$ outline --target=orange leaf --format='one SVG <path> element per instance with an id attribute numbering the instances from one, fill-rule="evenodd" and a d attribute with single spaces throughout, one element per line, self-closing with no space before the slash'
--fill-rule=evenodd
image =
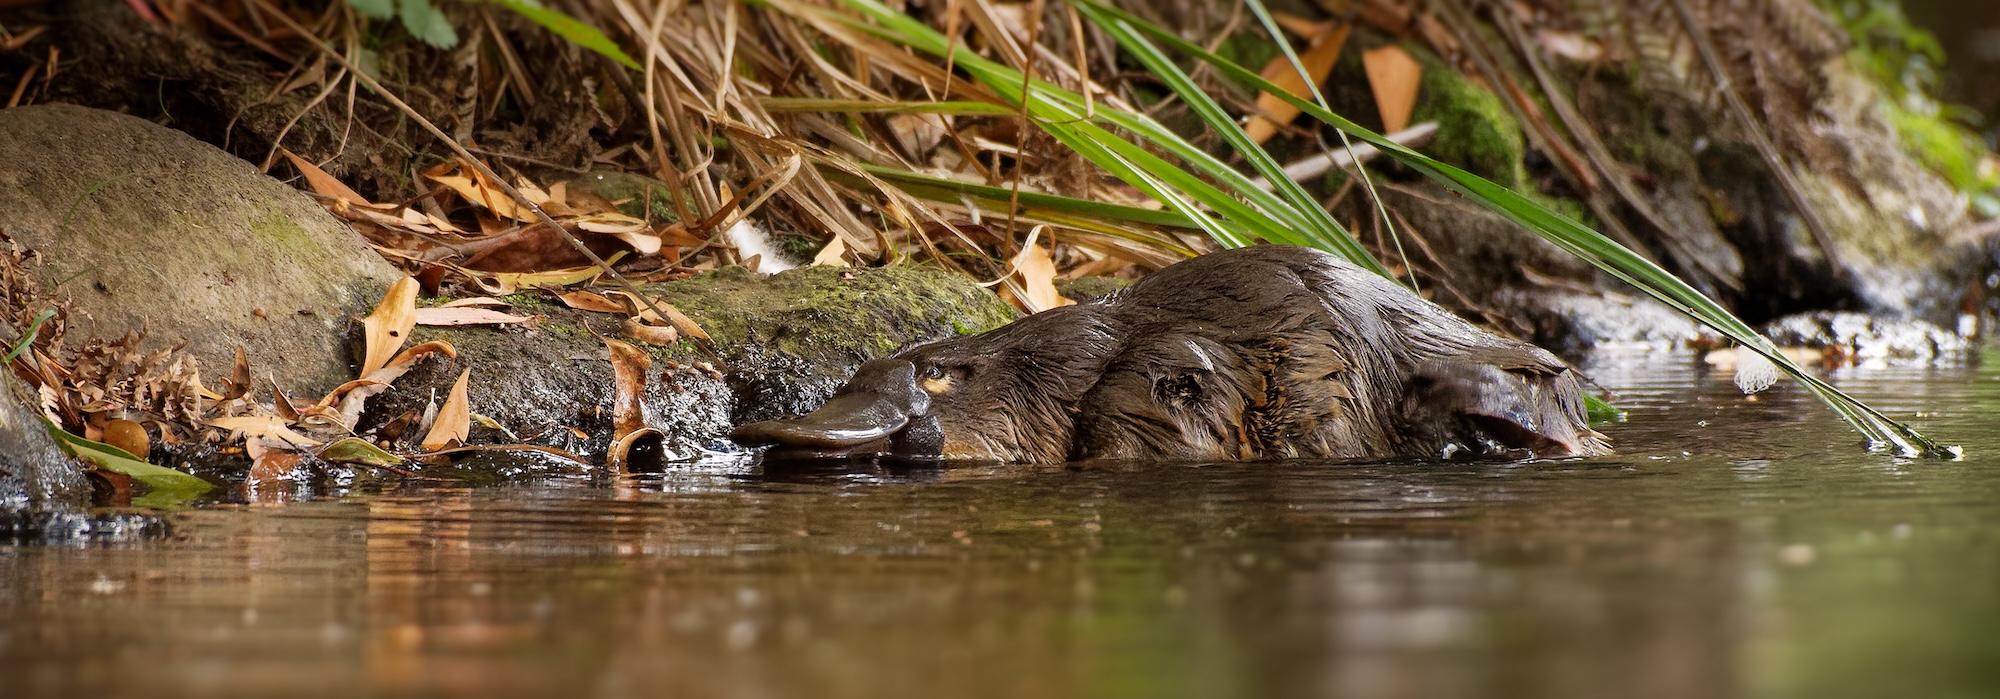
<path id="1" fill-rule="evenodd" d="M 600 295 L 586 290 L 580 290 L 557 295 L 559 299 L 569 308 L 593 312 L 621 314 L 629 314 L 630 310 L 624 306 Z"/>
<path id="2" fill-rule="evenodd" d="M 1401 46 L 1389 45 L 1363 52 L 1362 60 L 1383 121 L 1383 133 L 1400 132 L 1407 127 L 1416 102 L 1422 75 L 1422 66 Z"/>
<path id="3" fill-rule="evenodd" d="M 326 198 L 346 201 L 352 204 L 366 205 L 370 203 L 360 195 L 320 168 L 287 150 L 281 148 L 280 152 L 299 171 L 313 191 Z"/>
<path id="4" fill-rule="evenodd" d="M 435 307 L 418 309 L 413 313 L 416 325 L 437 326 L 493 325 L 522 323 L 527 322 L 529 318 L 506 313 L 488 308 L 468 307 Z"/>
<path id="5" fill-rule="evenodd" d="M 1019 253 L 1011 260 L 1016 272 L 1020 275 L 1023 294 L 1020 299 L 1027 312 L 1034 313 L 1075 303 L 1059 293 L 1053 283 L 1056 273 L 1054 264 L 1047 250 L 1036 242 L 1040 230 L 1031 233 Z"/>
<path id="6" fill-rule="evenodd" d="M 365 358 L 362 370 L 364 376 L 385 365 L 406 340 L 415 323 L 415 301 L 420 285 L 415 279 L 407 276 L 394 282 L 379 305 L 363 320 L 365 341 Z"/>
<path id="7" fill-rule="evenodd" d="M 1307 49 L 1299 54 L 1299 61 L 1316 84 L 1322 84 L 1334 65 L 1347 38 L 1351 24 L 1344 22 L 1329 27 L 1313 38 Z M 1299 110 L 1276 96 L 1266 93 L 1259 96 L 1257 102 L 1258 114 L 1252 116 L 1245 126 L 1245 130 L 1255 142 L 1262 143 L 1275 135 L 1281 125 L 1288 123 L 1299 114 Z M 1310 98 L 1311 93 L 1299 73 L 1287 57 L 1280 55 L 1267 64 L 1261 72 L 1263 77 L 1295 96 Z"/>
<path id="8" fill-rule="evenodd" d="M 613 441 L 623 440 L 627 435 L 645 426 L 645 413 L 644 396 L 650 357 L 642 350 L 629 343 L 609 338 L 600 338 L 609 350 L 611 363 L 614 369 L 616 393 L 613 412 Z"/>
<path id="9" fill-rule="evenodd" d="M 467 391 L 469 372 L 467 368 L 454 384 L 445 402 L 438 412 L 431 428 L 421 442 L 424 449 L 433 451 L 463 443 L 469 435 L 470 421 L 469 401 Z"/>

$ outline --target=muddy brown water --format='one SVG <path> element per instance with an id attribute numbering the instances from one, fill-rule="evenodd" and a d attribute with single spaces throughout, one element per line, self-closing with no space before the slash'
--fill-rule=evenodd
<path id="1" fill-rule="evenodd" d="M 717 465 L 607 483 L 574 474 L 476 487 L 396 484 L 176 513 L 168 540 L 0 548 L 0 696 L 1130 697 L 1991 697 L 2000 693 L 2000 360 L 1975 369 L 1845 371 L 1839 384 L 1970 449 L 1963 462 L 1909 461 L 1865 453 L 1832 414 L 1786 385 L 1750 401 L 1683 361 L 1598 366 L 1596 378 L 1622 393 L 1632 421 L 1608 429 L 1623 451 L 1612 458 L 1537 463 L 1168 465 L 1112 470 L 973 468 L 895 472 L 786 472 Z"/>

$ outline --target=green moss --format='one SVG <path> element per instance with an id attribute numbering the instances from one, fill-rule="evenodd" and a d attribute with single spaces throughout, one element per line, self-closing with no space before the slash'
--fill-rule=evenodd
<path id="1" fill-rule="evenodd" d="M 1424 67 L 1412 123 L 1436 121 L 1439 126 L 1436 137 L 1420 150 L 1431 156 L 1518 191 L 1525 180 L 1525 143 L 1521 128 L 1499 97 L 1424 50 L 1405 46 Z"/>
<path id="2" fill-rule="evenodd" d="M 671 192 L 676 191 L 664 181 L 641 175 L 612 171 L 603 171 L 592 173 L 569 181 L 568 185 L 572 190 L 592 193 L 614 202 L 626 202 L 618 205 L 619 211 L 627 215 L 644 218 L 650 214 L 652 222 L 672 222 L 678 220 Z M 680 207 L 692 211 L 694 202 L 691 196 L 683 195 Z M 647 198 L 650 193 L 650 205 Z"/>
<path id="3" fill-rule="evenodd" d="M 805 267 L 762 279 L 737 266 L 696 277 L 651 287 L 701 325 L 719 347 L 759 346 L 783 354 L 842 362 L 881 355 L 896 350 L 911 337 L 934 336 L 948 329 L 954 333 L 980 332 L 1010 322 L 1015 315 L 1012 309 L 962 275 L 913 265 L 868 269 Z"/>
<path id="4" fill-rule="evenodd" d="M 1900 3 L 1890 0 L 1861 0 L 1829 4 L 1829 9 L 1854 41 L 1847 55 L 1848 64 L 1884 94 L 1878 112 L 1900 136 L 1908 152 L 1960 191 L 1974 196 L 1976 204 L 1988 205 L 2000 184 L 2000 174 L 1981 166 L 1991 153 L 1987 144 L 1968 124 L 1978 123 L 1978 111 L 1962 106 L 1943 104 L 1936 98 L 1939 70 L 1945 59 L 1943 47 L 1933 35 L 1907 20 Z"/>

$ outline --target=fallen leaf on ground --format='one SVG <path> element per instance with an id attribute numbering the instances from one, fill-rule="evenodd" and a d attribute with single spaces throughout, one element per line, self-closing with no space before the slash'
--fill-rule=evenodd
<path id="1" fill-rule="evenodd" d="M 414 325 L 415 300 L 420 285 L 415 279 L 406 276 L 393 283 L 382 301 L 363 321 L 365 341 L 365 358 L 362 370 L 363 376 L 384 366 L 403 344 Z"/>
<path id="2" fill-rule="evenodd" d="M 219 418 L 209 421 L 209 425 L 248 437 L 267 438 L 298 446 L 317 446 L 318 441 L 294 431 L 281 419 L 274 416 L 261 416 L 252 415 Z"/>
<path id="3" fill-rule="evenodd" d="M 375 466 L 393 466 L 403 464 L 406 460 L 388 452 L 362 438 L 356 437 L 347 437 L 329 444 L 319 450 L 317 456 L 326 461 L 338 463 L 351 463 Z"/>
<path id="4" fill-rule="evenodd" d="M 246 485 L 255 488 L 280 485 L 292 479 L 303 464 L 302 455 L 273 440 L 253 437 L 246 440 L 245 452 L 253 461 L 246 479 Z"/>
<path id="5" fill-rule="evenodd" d="M 359 205 L 369 205 L 369 201 L 323 170 L 286 149 L 281 148 L 280 152 L 301 174 L 311 189 L 320 196 Z"/>
<path id="6" fill-rule="evenodd" d="M 621 323 L 620 334 L 625 337 L 657 346 L 671 346 L 679 342 L 679 332 L 672 326 L 649 325 L 637 318 L 627 318 Z"/>
<path id="7" fill-rule="evenodd" d="M 569 308 L 580 310 L 603 313 L 628 314 L 628 310 L 622 305 L 593 292 L 580 290 L 556 295 Z"/>
<path id="8" fill-rule="evenodd" d="M 440 305 L 440 307 L 447 308 L 470 307 L 490 307 L 494 308 L 511 307 L 510 303 L 501 299 L 490 297 L 469 297 L 448 302 Z"/>
<path id="9" fill-rule="evenodd" d="M 488 182 L 473 168 L 467 167 L 459 161 L 450 161 L 439 165 L 424 173 L 425 178 L 451 189 L 467 201 L 490 211 L 500 217 L 528 223 L 536 218 L 533 213 L 518 205 L 504 190 Z"/>
<path id="10" fill-rule="evenodd" d="M 470 373 L 468 369 L 463 371 L 451 389 L 445 402 L 439 410 L 430 430 L 420 443 L 425 449 L 433 451 L 463 443 L 469 435 L 470 415 L 467 387 Z"/>
<path id="11" fill-rule="evenodd" d="M 1384 133 L 1400 132 L 1407 127 L 1415 106 L 1422 77 L 1422 67 L 1402 46 L 1389 45 L 1363 52 L 1362 59 L 1384 126 Z"/>
<path id="12" fill-rule="evenodd" d="M 391 367 L 406 364 L 431 354 L 443 354 L 454 359 L 458 356 L 455 347 L 447 341 L 435 340 L 406 349 L 399 353 L 387 365 Z"/>
<path id="13" fill-rule="evenodd" d="M 1023 293 L 1022 303 L 1030 314 L 1075 303 L 1059 293 L 1053 283 L 1056 273 L 1054 264 L 1047 250 L 1036 242 L 1041 229 L 1031 232 L 1027 241 L 1011 261 L 1016 273 L 1020 276 Z"/>
<path id="14" fill-rule="evenodd" d="M 626 342 L 609 338 L 600 338 L 608 350 L 614 373 L 615 395 L 613 417 L 613 440 L 618 442 L 634 431 L 645 427 L 645 413 L 644 396 L 647 374 L 651 361 L 650 357 L 642 350 Z"/>
<path id="15" fill-rule="evenodd" d="M 712 341 L 709 335 L 694 321 L 671 304 L 656 298 L 651 300 L 653 305 L 657 307 L 668 316 L 664 319 L 659 318 L 649 305 L 626 292 L 613 290 L 605 292 L 604 296 L 626 303 L 632 314 L 643 322 L 663 320 L 673 325 L 681 335 L 705 341 Z"/>
<path id="16" fill-rule="evenodd" d="M 819 266 L 833 266 L 844 267 L 849 266 L 845 258 L 847 249 L 842 236 L 836 235 L 814 256 L 812 264 Z"/>
<path id="17" fill-rule="evenodd" d="M 426 326 L 455 326 L 512 324 L 528 322 L 529 318 L 510 314 L 488 308 L 468 307 L 434 307 L 417 309 L 414 314 L 415 324 Z"/>
<path id="18" fill-rule="evenodd" d="M 1311 77 L 1315 85 L 1323 83 L 1334 65 L 1347 38 L 1351 24 L 1344 22 L 1328 27 L 1312 38 L 1308 47 L 1298 54 L 1299 63 Z M 1262 143 L 1275 135 L 1281 126 L 1289 122 L 1299 114 L 1300 110 L 1276 96 L 1267 93 L 1259 95 L 1256 103 L 1258 111 L 1245 125 L 1245 131 L 1255 142 Z M 1312 94 L 1298 70 L 1286 56 L 1281 54 L 1269 62 L 1260 73 L 1265 79 L 1295 96 L 1309 99 Z"/>

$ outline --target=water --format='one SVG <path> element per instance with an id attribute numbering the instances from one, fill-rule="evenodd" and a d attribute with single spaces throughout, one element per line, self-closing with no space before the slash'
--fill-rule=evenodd
<path id="1" fill-rule="evenodd" d="M 2000 394 L 1996 369 L 1848 373 L 1841 385 L 1970 449 L 1964 462 L 1907 461 L 1863 453 L 1837 419 L 1789 386 L 1746 401 L 1723 378 L 1672 365 L 1597 368 L 1596 378 L 1620 392 L 1633 420 L 1609 429 L 1623 451 L 1615 458 L 1530 464 L 1321 464 L 1174 466 L 1119 470 L 992 468 L 905 472 L 764 474 L 710 468 L 598 486 L 579 476 L 500 485 L 384 484 L 307 502 L 285 496 L 177 514 L 170 540 L 64 547 L 0 547 L 0 694 L 27 696 L 1160 697 L 1984 697 L 2000 695 Z"/>

